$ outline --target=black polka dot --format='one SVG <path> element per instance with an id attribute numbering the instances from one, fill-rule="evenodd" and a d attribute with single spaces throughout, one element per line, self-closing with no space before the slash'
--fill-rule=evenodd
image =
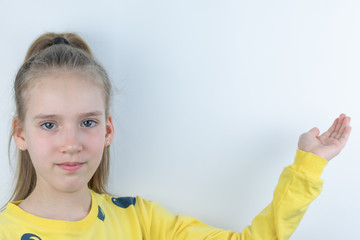
<path id="1" fill-rule="evenodd" d="M 21 240 L 41 240 L 41 238 L 34 234 L 28 233 L 24 234 L 21 238 Z"/>
<path id="2" fill-rule="evenodd" d="M 105 214 L 101 208 L 102 207 L 98 206 L 98 218 L 103 221 L 105 220 Z"/>
<path id="3" fill-rule="evenodd" d="M 135 207 L 136 199 L 137 198 L 131 197 L 121 197 L 117 198 L 113 197 L 112 200 L 113 203 L 117 206 L 123 208 L 127 208 L 131 205 L 134 205 Z"/>

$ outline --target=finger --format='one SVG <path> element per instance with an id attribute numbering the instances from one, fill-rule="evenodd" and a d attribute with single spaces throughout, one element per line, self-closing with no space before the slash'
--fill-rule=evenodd
<path id="1" fill-rule="evenodd" d="M 310 133 L 312 136 L 317 137 L 318 136 L 320 132 L 318 128 L 316 127 L 312 128 L 308 133 Z"/>
<path id="2" fill-rule="evenodd" d="M 327 130 L 329 131 L 324 132 L 321 137 L 330 138 L 333 133 L 334 135 L 334 133 L 336 129 L 337 123 L 338 125 L 339 118 L 336 118 L 333 123 L 331 127 Z"/>
<path id="3" fill-rule="evenodd" d="M 348 126 L 344 129 L 344 133 L 343 134 L 339 140 L 342 146 L 343 147 L 344 147 L 350 135 L 352 128 L 349 126 Z"/>
<path id="4" fill-rule="evenodd" d="M 346 127 L 349 126 L 350 118 L 348 117 L 343 117 L 343 118 L 339 120 L 339 130 L 338 128 L 337 132 L 334 132 L 334 136 L 333 137 L 334 139 L 338 139 L 341 138 L 342 134 L 343 134 Z M 336 136 L 335 134 L 336 133 Z"/>
<path id="5" fill-rule="evenodd" d="M 350 121 L 351 121 L 350 117 L 345 117 L 342 122 L 341 125 L 341 127 L 336 137 L 334 138 L 339 139 L 340 139 L 345 132 L 346 128 L 349 127 Z"/>
<path id="6" fill-rule="evenodd" d="M 335 124 L 334 128 L 329 137 L 331 138 L 335 138 L 337 137 L 343 123 L 343 121 L 346 115 L 344 114 L 340 114 L 339 118 L 335 119 L 337 120 L 336 122 L 336 126 Z"/>
<path id="7" fill-rule="evenodd" d="M 340 115 L 338 119 L 339 119 L 337 123 L 336 127 L 332 135 L 333 138 L 336 138 L 338 135 L 340 131 L 343 124 L 344 119 L 344 115 L 342 115 L 344 114 Z"/>

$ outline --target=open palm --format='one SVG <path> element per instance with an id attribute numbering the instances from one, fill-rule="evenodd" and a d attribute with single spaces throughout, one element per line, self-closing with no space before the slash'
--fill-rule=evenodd
<path id="1" fill-rule="evenodd" d="M 341 114 L 334 122 L 330 128 L 325 132 L 319 136 L 320 132 L 318 128 L 314 128 L 300 136 L 298 144 L 298 148 L 304 151 L 313 153 L 328 160 L 330 160 L 338 154 L 339 154 L 342 149 L 345 145 L 347 141 L 351 131 L 350 122 L 350 117 L 348 117 L 344 114 Z"/>

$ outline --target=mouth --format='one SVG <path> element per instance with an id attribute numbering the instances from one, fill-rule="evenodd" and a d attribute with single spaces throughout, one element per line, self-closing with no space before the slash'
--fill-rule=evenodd
<path id="1" fill-rule="evenodd" d="M 85 163 L 79 162 L 64 162 L 66 163 L 56 164 L 56 165 L 62 169 L 69 172 L 75 172 L 79 170 Z"/>

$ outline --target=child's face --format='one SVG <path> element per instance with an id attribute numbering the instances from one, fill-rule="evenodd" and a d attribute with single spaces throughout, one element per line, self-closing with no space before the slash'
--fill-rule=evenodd
<path id="1" fill-rule="evenodd" d="M 28 150 L 37 174 L 37 187 L 66 192 L 72 192 L 86 188 L 89 181 L 100 163 L 105 145 L 112 141 L 113 133 L 113 126 L 111 116 L 105 117 L 104 97 L 102 93 L 102 89 L 84 75 L 77 73 L 63 73 L 50 75 L 36 80 L 36 85 L 28 91 L 27 111 L 25 117 L 23 128 L 15 133 L 15 140 L 18 146 Z"/>

